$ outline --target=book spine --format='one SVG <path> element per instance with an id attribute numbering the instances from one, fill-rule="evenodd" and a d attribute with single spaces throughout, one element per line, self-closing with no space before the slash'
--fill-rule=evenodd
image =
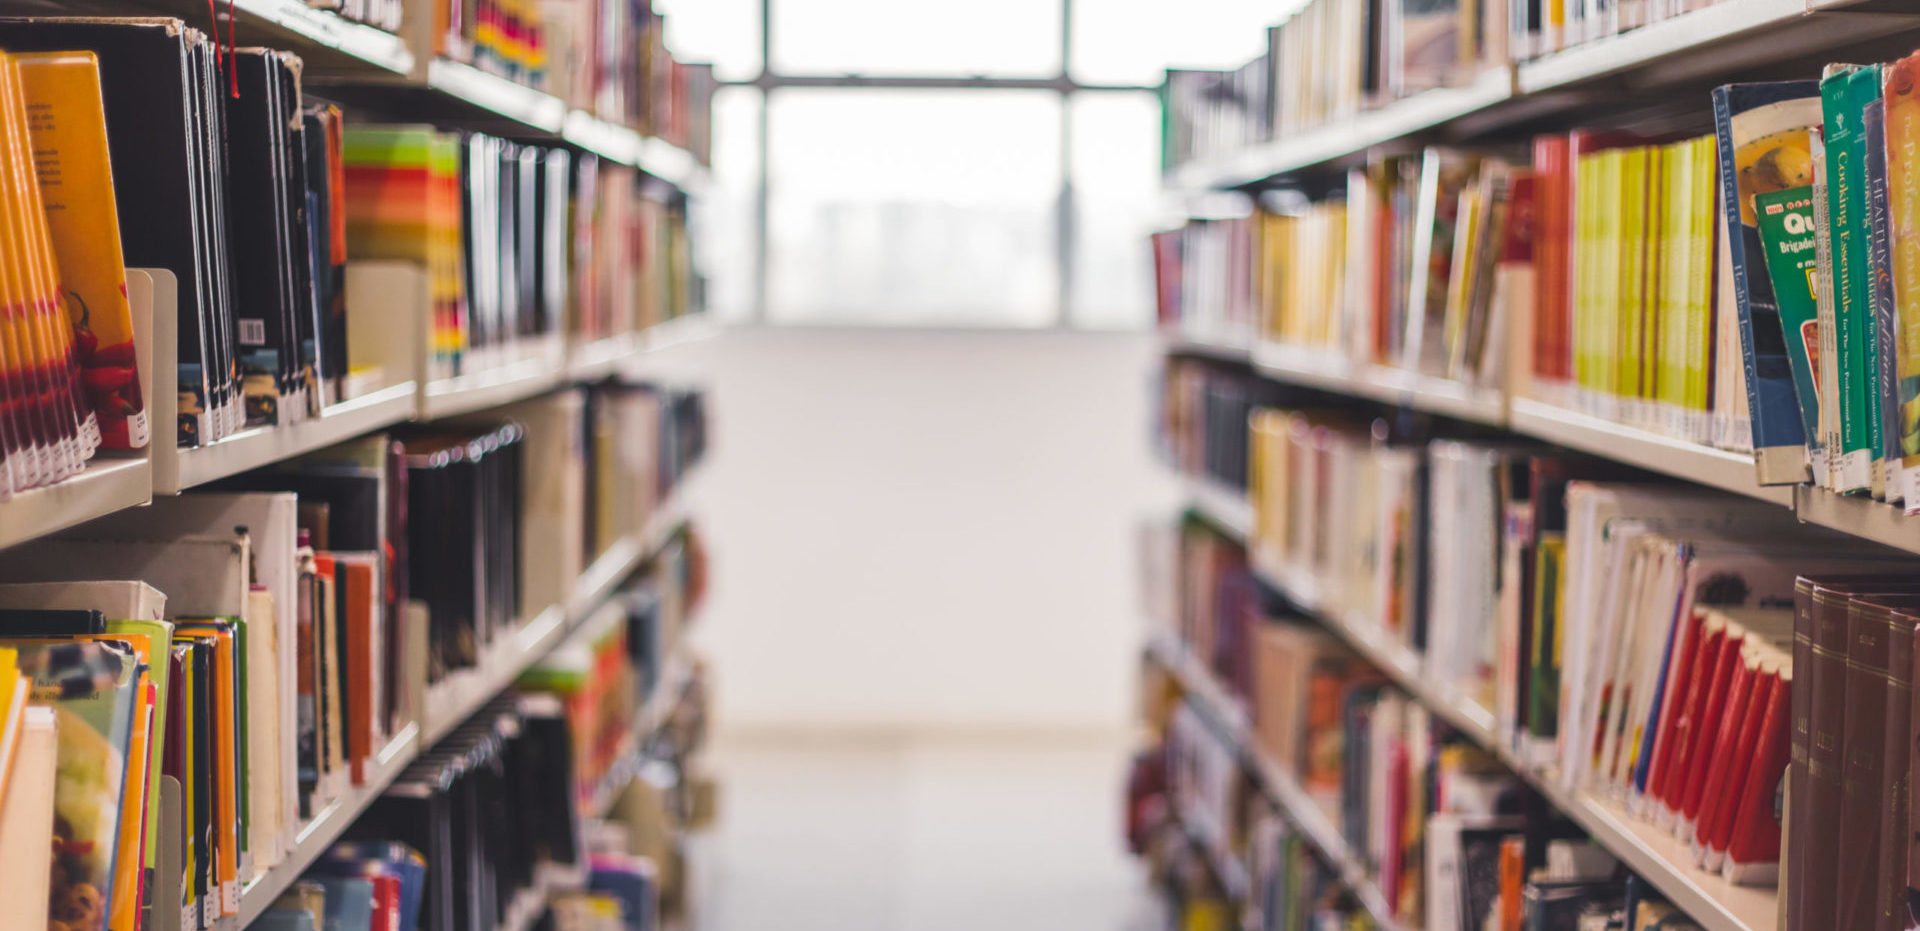
<path id="1" fill-rule="evenodd" d="M 1723 865 L 1747 782 L 1754 774 L 1755 757 L 1776 680 L 1776 665 L 1765 660 L 1766 648 L 1751 639 L 1749 645 L 1750 658 L 1744 658 L 1748 679 L 1747 693 L 1738 718 L 1729 713 L 1716 756 L 1716 766 L 1725 767 L 1721 779 L 1710 787 L 1711 815 L 1701 817 L 1697 839 L 1700 857 L 1706 869 L 1717 873 Z"/>
<path id="2" fill-rule="evenodd" d="M 1765 281 L 1757 250 L 1750 256 L 1749 241 L 1757 235 L 1743 217 L 1743 203 L 1735 154 L 1734 111 L 1734 86 L 1722 86 L 1713 92 L 1722 202 L 1740 326 L 1742 360 L 1758 480 L 1763 484 L 1791 484 L 1806 480 L 1805 436 L 1791 406 L 1791 375 L 1771 357 L 1765 372 L 1758 369 L 1756 329 L 1766 324 L 1778 325 L 1770 288 Z"/>
<path id="3" fill-rule="evenodd" d="M 1882 751 L 1886 726 L 1889 608 L 1855 600 L 1848 612 L 1848 639 L 1846 643 L 1845 705 L 1842 735 L 1840 813 L 1836 851 L 1879 851 L 1884 802 L 1881 795 L 1883 764 Z M 1837 893 L 1837 928 L 1871 928 L 1878 913 L 1876 889 L 1879 870 L 1839 870 Z"/>
<path id="4" fill-rule="evenodd" d="M 1814 127 L 1809 134 L 1813 171 L 1813 202 L 1815 214 L 1816 290 L 1817 345 L 1811 353 L 1818 368 L 1819 415 L 1826 469 L 1814 479 L 1828 489 L 1840 488 L 1839 473 L 1845 457 L 1840 426 L 1841 401 L 1838 374 L 1840 354 L 1835 348 L 1839 339 L 1835 302 L 1832 240 L 1828 233 L 1832 220 L 1827 150 L 1823 128 Z"/>
<path id="5" fill-rule="evenodd" d="M 1849 601 L 1846 596 L 1816 591 L 1812 604 L 1813 637 L 1809 681 L 1811 696 L 1807 795 L 1795 794 L 1796 805 L 1804 798 L 1806 817 L 1795 826 L 1796 842 L 1804 847 L 1801 882 L 1793 889 L 1804 931 L 1840 927 L 1833 924 L 1839 912 L 1839 869 L 1835 853 L 1839 849 L 1847 691 L 1847 640 L 1849 629 Z"/>
<path id="6" fill-rule="evenodd" d="M 1899 483 L 1911 492 L 1906 499 L 1907 514 L 1920 513 L 1920 418 L 1914 415 L 1920 411 L 1920 319 L 1911 319 L 1910 308 L 1920 307 L 1920 176 L 1916 176 L 1916 166 L 1920 164 L 1920 53 L 1889 65 L 1884 72 L 1883 105 L 1885 126 L 1886 192 L 1888 203 L 1889 265 L 1895 297 L 1894 345 L 1893 350 L 1898 407 L 1892 419 L 1899 426 L 1894 439 L 1888 439 L 1890 457 L 1897 454 L 1903 478 Z"/>
<path id="7" fill-rule="evenodd" d="M 1675 834 L 1683 838 L 1692 836 L 1702 806 L 1711 763 L 1711 751 L 1716 742 L 1740 662 L 1741 642 L 1733 631 L 1728 631 L 1723 641 L 1706 692 L 1701 714 L 1695 718 L 1694 734 L 1680 803 L 1676 812 Z"/>
<path id="8" fill-rule="evenodd" d="M 1886 807 L 1880 850 L 1876 895 L 1877 913 L 1873 931 L 1905 931 L 1907 915 L 1906 884 L 1910 835 L 1906 831 L 1911 809 L 1909 794 L 1910 774 L 1909 738 L 1911 721 L 1913 650 L 1915 639 L 1915 617 L 1898 609 L 1890 614 L 1887 641 L 1888 672 L 1885 726 L 1881 746 L 1883 764 L 1881 790 Z"/>
<path id="9" fill-rule="evenodd" d="M 1889 226 L 1889 202 L 1884 105 L 1876 94 L 1865 107 L 1863 118 L 1863 179 L 1869 235 L 1866 273 L 1872 323 L 1874 383 L 1871 387 L 1875 417 L 1876 478 L 1884 499 L 1897 504 L 1905 498 L 1899 465 L 1901 432 L 1895 354 L 1897 308 L 1894 303 Z"/>
<path id="10" fill-rule="evenodd" d="M 1838 386 L 1840 445 L 1835 491 L 1848 494 L 1871 488 L 1871 418 L 1868 403 L 1868 337 L 1862 254 L 1865 238 L 1859 159 L 1862 149 L 1859 130 L 1860 110 L 1852 106 L 1851 77 L 1856 71 L 1846 66 L 1831 66 L 1821 84 L 1829 224 L 1822 226 L 1832 264 Z"/>
<path id="11" fill-rule="evenodd" d="M 1751 765 L 1726 844 L 1723 876 L 1732 883 L 1748 885 L 1773 885 L 1779 883 L 1782 824 L 1776 813 L 1776 797 L 1788 762 L 1789 722 L 1792 686 L 1790 666 L 1784 666 L 1769 677 L 1769 688 Z"/>
<path id="12" fill-rule="evenodd" d="M 1803 896 L 1797 891 L 1804 888 L 1804 858 L 1809 827 L 1806 822 L 1810 792 L 1809 762 L 1811 749 L 1811 677 L 1815 629 L 1813 614 L 1811 581 L 1803 577 L 1796 581 L 1794 603 L 1793 667 L 1799 680 L 1791 695 L 1790 714 L 1788 795 L 1791 801 L 1787 809 L 1788 835 L 1786 889 L 1791 891 L 1787 907 L 1786 931 L 1804 931 Z"/>

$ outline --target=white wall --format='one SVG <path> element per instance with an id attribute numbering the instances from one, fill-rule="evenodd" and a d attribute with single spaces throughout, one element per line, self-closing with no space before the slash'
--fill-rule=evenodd
<path id="1" fill-rule="evenodd" d="M 1131 719 L 1139 631 L 1134 528 L 1141 517 L 1172 508 L 1174 491 L 1147 451 L 1147 428 L 1154 341 L 1145 334 L 747 328 L 678 350 L 665 362 L 698 370 L 708 380 L 716 429 L 710 459 L 692 489 L 698 517 L 714 556 L 714 585 L 698 638 L 714 666 L 720 722 L 734 728 L 887 729 L 903 727 L 1097 729 L 1121 728 Z"/>

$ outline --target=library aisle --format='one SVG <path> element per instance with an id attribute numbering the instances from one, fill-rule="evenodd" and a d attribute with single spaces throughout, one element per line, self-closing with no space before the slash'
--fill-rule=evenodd
<path id="1" fill-rule="evenodd" d="M 1028 931 L 1068 927 L 1114 931 L 1150 931 L 1161 926 L 1138 865 L 1115 844 L 1114 793 L 1088 788 L 1110 786 L 1129 749 L 1121 739 L 1008 735 L 874 734 L 825 739 L 764 732 L 719 740 L 713 750 L 713 765 L 728 794 L 728 816 L 699 846 L 706 868 L 698 911 L 704 931 L 748 931 L 776 926 L 804 931 L 960 931 L 984 927 Z"/>

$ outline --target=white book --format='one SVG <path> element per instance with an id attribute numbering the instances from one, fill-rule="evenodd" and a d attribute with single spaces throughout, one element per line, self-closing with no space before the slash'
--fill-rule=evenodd
<path id="1" fill-rule="evenodd" d="M 44 928 L 47 923 L 47 896 L 52 884 L 52 857 L 49 839 L 54 836 L 54 799 L 57 757 L 56 717 L 52 707 L 34 706 L 25 708 L 20 720 L 18 744 L 0 799 L 0 928 Z"/>

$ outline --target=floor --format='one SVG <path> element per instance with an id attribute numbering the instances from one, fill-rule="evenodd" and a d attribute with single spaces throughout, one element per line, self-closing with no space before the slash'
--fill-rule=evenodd
<path id="1" fill-rule="evenodd" d="M 719 823 L 701 840 L 696 856 L 699 931 L 1057 931 L 1061 929 L 1140 931 L 1158 926 L 1137 864 L 1125 855 L 1119 833 L 1124 744 L 1099 738 L 876 735 L 807 737 L 779 734 L 717 739 L 709 757 L 722 786 Z"/>

